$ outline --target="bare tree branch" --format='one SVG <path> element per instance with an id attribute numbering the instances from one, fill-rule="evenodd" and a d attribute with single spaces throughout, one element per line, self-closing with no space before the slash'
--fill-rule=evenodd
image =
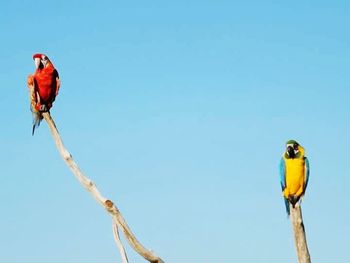
<path id="1" fill-rule="evenodd" d="M 49 127 L 54 140 L 58 150 L 63 159 L 74 175 L 77 179 L 92 195 L 96 200 L 99 203 L 109 212 L 113 219 L 118 225 L 122 230 L 125 236 L 132 248 L 148 261 L 154 263 L 165 263 L 162 259 L 156 255 L 151 251 L 146 249 L 136 238 L 128 226 L 125 220 L 116 206 L 112 201 L 105 198 L 101 194 L 94 183 L 90 179 L 85 176 L 73 159 L 72 156 L 65 147 L 54 122 L 49 112 L 44 112 L 43 116 L 47 123 Z"/>
<path id="2" fill-rule="evenodd" d="M 299 263 L 311 263 L 311 260 L 307 244 L 306 235 L 302 217 L 302 213 L 300 204 L 299 204 L 294 207 L 290 206 L 290 210 L 291 214 L 290 215 L 293 228 L 294 236 L 295 240 L 295 244 L 297 252 L 298 260 Z"/>
<path id="3" fill-rule="evenodd" d="M 116 223 L 113 219 L 112 221 L 112 225 L 113 235 L 119 251 L 122 259 L 122 263 L 128 263 L 128 259 L 123 245 L 120 239 L 118 228 L 117 221 Z"/>

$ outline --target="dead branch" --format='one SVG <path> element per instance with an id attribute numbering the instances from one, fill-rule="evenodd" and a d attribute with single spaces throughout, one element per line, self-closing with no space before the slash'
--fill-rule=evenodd
<path id="1" fill-rule="evenodd" d="M 85 176 L 73 159 L 72 156 L 65 147 L 54 122 L 49 112 L 45 112 L 43 116 L 49 127 L 57 148 L 60 154 L 67 165 L 77 179 L 87 191 L 89 191 L 96 200 L 101 205 L 109 212 L 113 219 L 113 223 L 118 225 L 114 227 L 120 227 L 129 243 L 136 252 L 137 252 L 144 258 L 150 262 L 155 263 L 165 263 L 162 259 L 156 255 L 151 251 L 146 249 L 136 238 L 128 226 L 125 220 L 116 206 L 112 201 L 105 198 L 101 194 L 94 183 L 90 179 Z M 117 242 L 117 246 L 122 245 Z"/>
<path id="2" fill-rule="evenodd" d="M 307 244 L 305 229 L 303 222 L 302 215 L 301 207 L 299 203 L 294 209 L 291 205 L 290 208 L 290 215 L 294 234 L 296 250 L 297 250 L 298 262 L 301 263 L 311 263 L 311 260 Z"/>
<path id="3" fill-rule="evenodd" d="M 112 222 L 112 227 L 114 238 L 116 243 L 122 259 L 122 263 L 128 263 L 128 259 L 123 245 L 120 238 L 118 228 L 117 222 L 114 222 L 114 219 Z"/>

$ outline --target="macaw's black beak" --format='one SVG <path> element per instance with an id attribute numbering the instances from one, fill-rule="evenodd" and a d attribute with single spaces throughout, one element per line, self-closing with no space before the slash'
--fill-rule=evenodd
<path id="1" fill-rule="evenodd" d="M 293 147 L 292 146 L 288 146 L 287 148 L 287 152 L 290 158 L 295 158 L 295 152 Z"/>

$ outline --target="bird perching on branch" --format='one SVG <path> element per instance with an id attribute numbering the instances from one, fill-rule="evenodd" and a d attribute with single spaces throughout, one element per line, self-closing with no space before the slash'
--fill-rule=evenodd
<path id="1" fill-rule="evenodd" d="M 50 109 L 59 91 L 60 83 L 58 72 L 45 54 L 35 54 L 33 57 L 35 64 L 35 73 L 29 76 L 27 80 L 30 96 L 30 100 L 31 110 L 33 114 L 33 134 L 36 127 L 39 126 L 41 120 L 44 118 L 47 123 L 57 147 L 58 150 L 63 159 L 74 175 L 86 190 L 88 190 L 93 196 L 107 211 L 112 217 L 113 231 L 114 237 L 121 255 L 123 263 L 128 263 L 126 253 L 119 236 L 118 227 L 122 230 L 125 236 L 132 248 L 148 261 L 154 263 L 163 263 L 165 262 L 153 252 L 145 248 L 136 238 L 130 229 L 125 220 L 116 206 L 112 201 L 102 196 L 102 195 L 93 182 L 87 177 L 83 173 L 69 152 L 65 147 L 54 121 L 50 114 Z"/>
<path id="2" fill-rule="evenodd" d="M 283 195 L 285 203 L 286 209 L 287 214 L 290 215 L 290 203 L 294 209 L 294 207 L 301 199 L 305 193 L 308 184 L 309 176 L 309 162 L 305 154 L 305 150 L 299 143 L 294 140 L 289 140 L 286 144 L 286 148 L 284 153 L 280 162 L 280 181 Z"/>
<path id="3" fill-rule="evenodd" d="M 53 64 L 48 57 L 44 54 L 37 53 L 33 55 L 34 62 L 35 66 L 35 70 L 34 74 L 28 76 L 27 83 L 29 89 L 30 103 L 30 108 L 32 112 L 33 116 L 33 122 L 32 135 L 34 134 L 35 128 L 39 126 L 42 119 L 43 119 L 42 112 L 49 112 L 50 109 L 59 91 L 60 85 L 59 75 Z"/>

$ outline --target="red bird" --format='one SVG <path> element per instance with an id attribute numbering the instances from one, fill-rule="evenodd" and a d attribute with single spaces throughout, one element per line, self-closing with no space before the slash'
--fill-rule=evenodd
<path id="1" fill-rule="evenodd" d="M 27 83 L 29 90 L 30 94 L 31 110 L 33 114 L 33 125 L 32 134 L 34 134 L 35 128 L 39 126 L 42 119 L 42 113 L 49 111 L 58 93 L 60 86 L 59 74 L 52 63 L 49 59 L 45 54 L 34 54 L 33 57 L 35 65 L 35 74 L 28 76 Z"/>

